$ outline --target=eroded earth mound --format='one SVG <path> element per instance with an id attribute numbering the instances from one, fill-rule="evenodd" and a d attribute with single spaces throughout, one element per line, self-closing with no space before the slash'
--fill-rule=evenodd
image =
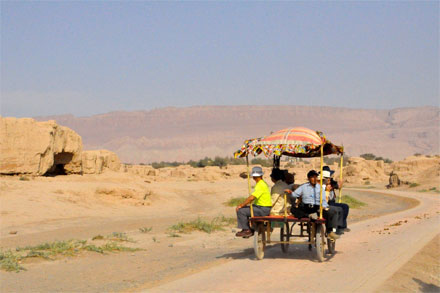
<path id="1" fill-rule="evenodd" d="M 43 122 L 38 122 L 30 118 L 6 118 L 0 117 L 0 174 L 24 174 L 37 175 L 78 174 L 86 173 L 90 174 L 101 173 L 105 169 L 116 171 L 120 169 L 120 163 L 117 155 L 112 152 L 104 150 L 88 151 L 83 151 L 82 138 L 74 131 L 67 127 L 61 126 L 52 120 Z"/>

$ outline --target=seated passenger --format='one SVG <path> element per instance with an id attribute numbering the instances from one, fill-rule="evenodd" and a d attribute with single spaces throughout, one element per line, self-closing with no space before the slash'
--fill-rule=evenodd
<path id="1" fill-rule="evenodd" d="M 288 170 L 283 170 L 285 179 L 285 181 L 288 185 L 288 190 L 292 191 L 296 190 L 299 186 L 299 184 L 295 184 L 295 172 L 289 173 Z M 297 208 L 300 201 L 300 198 L 298 198 L 294 201 L 290 203 L 294 205 L 295 205 Z M 289 196 L 289 201 L 292 200 Z M 290 194 L 290 192 L 288 191 L 284 191 L 287 192 Z"/>
<path id="2" fill-rule="evenodd" d="M 347 219 L 349 212 L 349 205 L 345 203 L 337 203 L 336 200 L 335 190 L 340 188 L 340 184 L 332 178 L 331 177 L 334 172 L 332 173 L 330 169 L 331 168 L 326 169 L 325 167 L 329 167 L 328 166 L 323 167 L 325 168 L 323 172 L 323 177 L 326 181 L 327 185 L 326 186 L 327 193 L 326 191 L 327 198 L 326 199 L 330 206 L 340 207 L 342 210 L 342 214 L 340 226 L 337 228 L 340 228 L 342 233 L 340 234 L 343 234 L 343 232 L 350 232 L 350 230 L 347 226 Z"/>
<path id="3" fill-rule="evenodd" d="M 290 196 L 294 199 L 301 197 L 302 200 L 298 207 L 292 206 L 291 211 L 294 216 L 298 218 L 308 217 L 311 213 L 312 214 L 319 212 L 320 206 L 320 194 L 321 186 L 317 183 L 318 173 L 314 170 L 312 170 L 307 173 L 308 182 L 300 186 L 294 191 L 285 190 L 292 195 Z M 323 190 L 322 199 L 323 215 L 326 220 L 326 224 L 328 236 L 333 239 L 338 239 L 340 236 L 336 233 L 337 231 L 339 219 L 339 213 L 337 209 L 330 207 L 325 199 L 325 190 Z"/>
<path id="4" fill-rule="evenodd" d="M 256 183 L 254 191 L 244 202 L 240 204 L 236 207 L 238 227 L 242 229 L 242 230 L 236 233 L 236 237 L 242 237 L 247 238 L 253 235 L 254 231 L 250 229 L 249 222 L 249 217 L 251 216 L 250 207 L 246 205 L 254 203 L 252 206 L 253 210 L 254 216 L 267 216 L 270 214 L 271 206 L 271 196 L 269 188 L 267 184 L 263 179 L 263 171 L 261 167 L 253 167 L 251 175 L 253 179 Z"/>
<path id="5" fill-rule="evenodd" d="M 270 176 L 274 184 L 271 189 L 272 207 L 270 214 L 273 215 L 284 215 L 286 211 L 290 215 L 290 203 L 287 197 L 286 199 L 287 201 L 286 204 L 286 210 L 284 209 L 285 205 L 284 198 L 285 200 L 285 191 L 288 187 L 287 183 L 283 181 L 284 177 L 284 171 L 277 168 L 273 168 Z"/>
<path id="6" fill-rule="evenodd" d="M 295 184 L 295 174 L 294 172 L 290 173 L 289 174 L 288 170 L 283 170 L 284 172 L 285 181 L 288 185 L 288 188 L 293 191 L 297 188 L 300 186 L 297 184 Z"/>
<path id="7" fill-rule="evenodd" d="M 344 213 L 342 208 L 340 206 L 332 205 L 329 204 L 329 209 L 333 211 L 337 214 L 338 219 L 337 228 L 336 234 L 340 235 L 344 234 L 343 221 L 343 217 Z M 330 194 L 333 190 L 331 184 L 324 185 L 323 183 L 323 189 L 324 187 L 326 200 L 328 203 L 329 197 L 329 192 Z"/>

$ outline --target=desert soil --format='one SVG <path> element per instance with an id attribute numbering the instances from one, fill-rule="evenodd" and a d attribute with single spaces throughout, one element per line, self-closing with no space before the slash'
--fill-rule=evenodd
<path id="1" fill-rule="evenodd" d="M 377 292 L 440 292 L 440 234 L 436 234 L 438 235 L 432 240 L 408 262 L 388 279 L 383 285 L 378 288 Z"/>
<path id="2" fill-rule="evenodd" d="M 290 282 L 295 282 L 302 291 L 318 290 L 323 288 L 307 286 L 317 282 L 307 281 L 316 272 L 323 272 L 335 282 L 326 283 L 326 288 L 353 289 L 348 286 L 338 283 L 345 274 L 357 276 L 353 283 L 371 291 L 379 286 L 434 237 L 432 228 L 438 223 L 438 196 L 427 194 L 376 192 L 369 190 L 346 190 L 345 193 L 367 203 L 366 207 L 351 210 L 350 225 L 353 230 L 337 242 L 338 254 L 324 263 L 317 264 L 308 250 L 294 247 L 287 255 L 283 255 L 278 247 L 269 248 L 263 261 L 256 262 L 253 256 L 252 239 L 239 239 L 234 237 L 234 230 L 231 226 L 224 231 L 210 234 L 196 232 L 176 238 L 167 234 L 168 228 L 180 221 L 193 220 L 199 216 L 206 219 L 221 215 L 233 218 L 235 209 L 221 204 L 232 197 L 242 196 L 246 191 L 246 185 L 242 179 L 195 182 L 184 180 L 173 182 L 146 182 L 142 180 L 133 181 L 124 175 L 110 174 L 96 176 L 61 176 L 53 178 L 38 178 L 28 181 L 20 181 L 16 178 L 4 177 L 1 183 L 1 247 L 5 249 L 57 240 L 74 239 L 89 239 L 98 234 L 105 235 L 115 232 L 124 232 L 137 242 L 124 244 L 129 246 L 143 248 L 143 251 L 102 255 L 94 253 L 85 253 L 79 257 L 61 258 L 54 261 L 35 261 L 23 264 L 27 270 L 19 273 L 0 272 L 2 292 L 54 292 L 67 291 L 84 292 L 157 290 L 162 291 L 226 290 L 267 290 L 258 282 L 251 282 L 249 286 L 241 287 L 241 280 L 249 280 L 252 272 L 264 272 L 267 281 L 272 280 L 273 272 L 281 272 L 279 281 L 275 280 L 273 289 L 286 289 Z M 370 287 L 360 282 L 377 270 L 372 259 L 388 267 L 387 273 L 375 278 Z M 293 278 L 287 282 L 285 276 L 303 270 L 311 274 L 299 282 Z M 138 230 L 143 227 L 153 227 L 150 233 L 142 233 Z M 413 228 L 416 232 L 410 240 L 403 239 Z M 395 262 L 396 253 L 404 253 L 404 257 Z M 406 219 L 406 224 L 392 225 Z M 389 265 L 392 260 L 397 264 Z M 105 184 L 101 183 L 106 176 Z M 8 233 L 18 231 L 13 235 Z"/>
<path id="3" fill-rule="evenodd" d="M 276 247 L 268 249 L 264 261 L 256 261 L 252 258 L 246 257 L 239 257 L 234 261 L 204 271 L 148 290 L 148 292 L 156 292 L 191 291 L 195 288 L 200 291 L 267 291 L 271 292 L 292 290 L 303 292 L 369 292 L 374 291 L 388 279 L 438 234 L 438 223 L 440 219 L 438 206 L 439 200 L 438 195 L 407 193 L 406 195 L 420 201 L 418 205 L 412 208 L 394 213 L 368 219 L 352 224 L 350 234 L 337 241 L 337 253 L 333 256 L 327 256 L 327 260 L 323 263 L 316 262 L 308 251 L 306 247 L 295 247 L 290 254 L 285 255 Z M 382 191 L 381 193 L 389 194 L 404 193 L 399 192 Z M 317 281 L 322 277 L 324 281 Z M 379 193 L 368 191 L 373 194 Z"/>

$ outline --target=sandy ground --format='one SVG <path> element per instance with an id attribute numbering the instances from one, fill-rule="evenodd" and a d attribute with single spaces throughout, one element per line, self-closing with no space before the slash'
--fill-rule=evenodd
<path id="1" fill-rule="evenodd" d="M 388 279 L 383 285 L 378 288 L 377 292 L 440 292 L 440 234 L 436 234 L 438 235 L 432 240 L 408 262 Z"/>
<path id="2" fill-rule="evenodd" d="M 277 247 L 268 249 L 265 259 L 261 261 L 256 261 L 251 258 L 240 258 L 235 261 L 154 288 L 148 292 L 157 292 L 194 291 L 194 287 L 199 291 L 265 291 L 273 292 L 278 291 L 333 292 L 370 292 L 375 290 L 389 278 L 437 235 L 440 216 L 438 196 L 412 193 L 407 195 L 419 200 L 420 204 L 410 209 L 378 217 L 368 219 L 351 225 L 352 231 L 349 236 L 337 242 L 337 255 L 329 256 L 326 262 L 322 263 L 316 262 L 306 248 L 299 248 L 284 256 Z M 318 276 L 322 276 L 325 281 L 320 281 Z M 393 194 L 389 190 L 382 193 Z"/>
<path id="3" fill-rule="evenodd" d="M 28 181 L 21 181 L 16 177 L 3 177 L 0 183 L 1 191 L 0 199 L 1 225 L 0 236 L 2 249 L 64 239 L 89 239 L 98 234 L 104 235 L 114 232 L 125 232 L 137 242 L 127 244 L 144 250 L 132 253 L 117 253 L 105 255 L 87 253 L 77 257 L 61 258 L 54 261 L 36 261 L 24 264 L 28 271 L 17 273 L 0 272 L 1 292 L 63 292 L 67 291 L 82 292 L 157 290 L 161 291 L 180 290 L 170 286 L 223 267 L 243 262 L 250 262 L 250 267 L 260 267 L 260 262 L 253 261 L 252 239 L 236 239 L 232 228 L 211 234 L 197 232 L 177 238 L 167 236 L 167 230 L 171 225 L 197 217 L 210 218 L 221 215 L 234 217 L 234 209 L 221 204 L 232 197 L 243 196 L 246 192 L 245 180 L 238 179 L 194 182 L 186 180 L 152 182 L 136 176 L 109 173 L 102 175 L 76 176 L 61 176 L 53 178 L 38 178 Z M 358 239 L 370 234 L 380 239 L 387 235 L 372 231 L 385 223 L 391 215 L 400 215 L 404 210 L 418 205 L 415 199 L 402 198 L 391 193 L 373 193 L 369 190 L 347 190 L 343 192 L 369 204 L 367 207 L 351 211 L 350 221 L 353 231 L 345 235 L 338 243 L 338 254 L 329 263 L 344 257 L 350 260 L 350 248 L 357 252 Z M 294 263 L 306 267 L 315 264 L 309 252 L 294 249 L 286 256 L 280 254 L 278 246 L 268 250 L 268 257 L 262 263 L 279 261 L 281 265 Z M 142 227 L 153 227 L 150 233 L 142 233 L 138 230 Z M 417 200 L 433 197 L 429 194 L 418 195 Z M 369 221 L 377 221 L 373 225 Z M 362 223 L 370 223 L 367 227 Z M 422 214 L 422 221 L 426 220 Z"/>

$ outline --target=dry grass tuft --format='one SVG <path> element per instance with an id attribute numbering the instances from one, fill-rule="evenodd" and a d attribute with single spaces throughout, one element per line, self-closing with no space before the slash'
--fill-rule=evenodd
<path id="1" fill-rule="evenodd" d="M 143 228 L 139 228 L 139 231 L 142 233 L 147 233 L 151 231 L 152 231 L 152 227 L 141 227 Z"/>
<path id="2" fill-rule="evenodd" d="M 0 251 L 0 267 L 2 270 L 19 272 L 26 269 L 20 264 L 27 259 L 34 258 L 40 258 L 48 260 L 53 260 L 58 257 L 63 256 L 76 256 L 85 251 L 90 251 L 104 254 L 105 252 L 122 251 L 137 251 L 141 249 L 137 248 L 134 248 L 122 246 L 115 242 L 111 241 L 99 246 L 87 243 L 87 240 L 69 240 L 65 241 L 59 241 L 43 243 L 35 246 L 18 247 L 14 250 Z"/>
<path id="3" fill-rule="evenodd" d="M 126 233 L 120 232 L 114 232 L 111 234 L 106 236 L 98 235 L 95 236 L 91 239 L 94 240 L 107 240 L 119 242 L 130 242 L 132 243 L 137 242 L 126 235 Z"/>
<path id="4" fill-rule="evenodd" d="M 178 237 L 182 237 L 180 235 L 174 232 L 169 232 L 167 233 L 169 237 L 177 238 Z M 156 242 L 155 240 L 154 242 Z"/>
<path id="5" fill-rule="evenodd" d="M 225 226 L 228 226 L 235 223 L 237 221 L 233 218 L 227 218 L 222 215 L 213 219 L 210 221 L 204 220 L 199 217 L 193 221 L 187 222 L 180 222 L 170 227 L 169 229 L 174 232 L 181 233 L 189 233 L 193 231 L 201 231 L 209 234 L 216 231 L 223 231 Z"/>
<path id="6" fill-rule="evenodd" d="M 223 203 L 224 205 L 232 207 L 235 207 L 242 203 L 243 203 L 246 198 L 247 197 L 235 197 L 237 198 L 232 198 L 228 200 L 229 201 Z"/>
<path id="7" fill-rule="evenodd" d="M 350 208 L 357 209 L 363 207 L 367 205 L 366 203 L 358 200 L 348 195 L 343 195 L 342 198 L 342 203 L 344 203 L 348 204 Z"/>

